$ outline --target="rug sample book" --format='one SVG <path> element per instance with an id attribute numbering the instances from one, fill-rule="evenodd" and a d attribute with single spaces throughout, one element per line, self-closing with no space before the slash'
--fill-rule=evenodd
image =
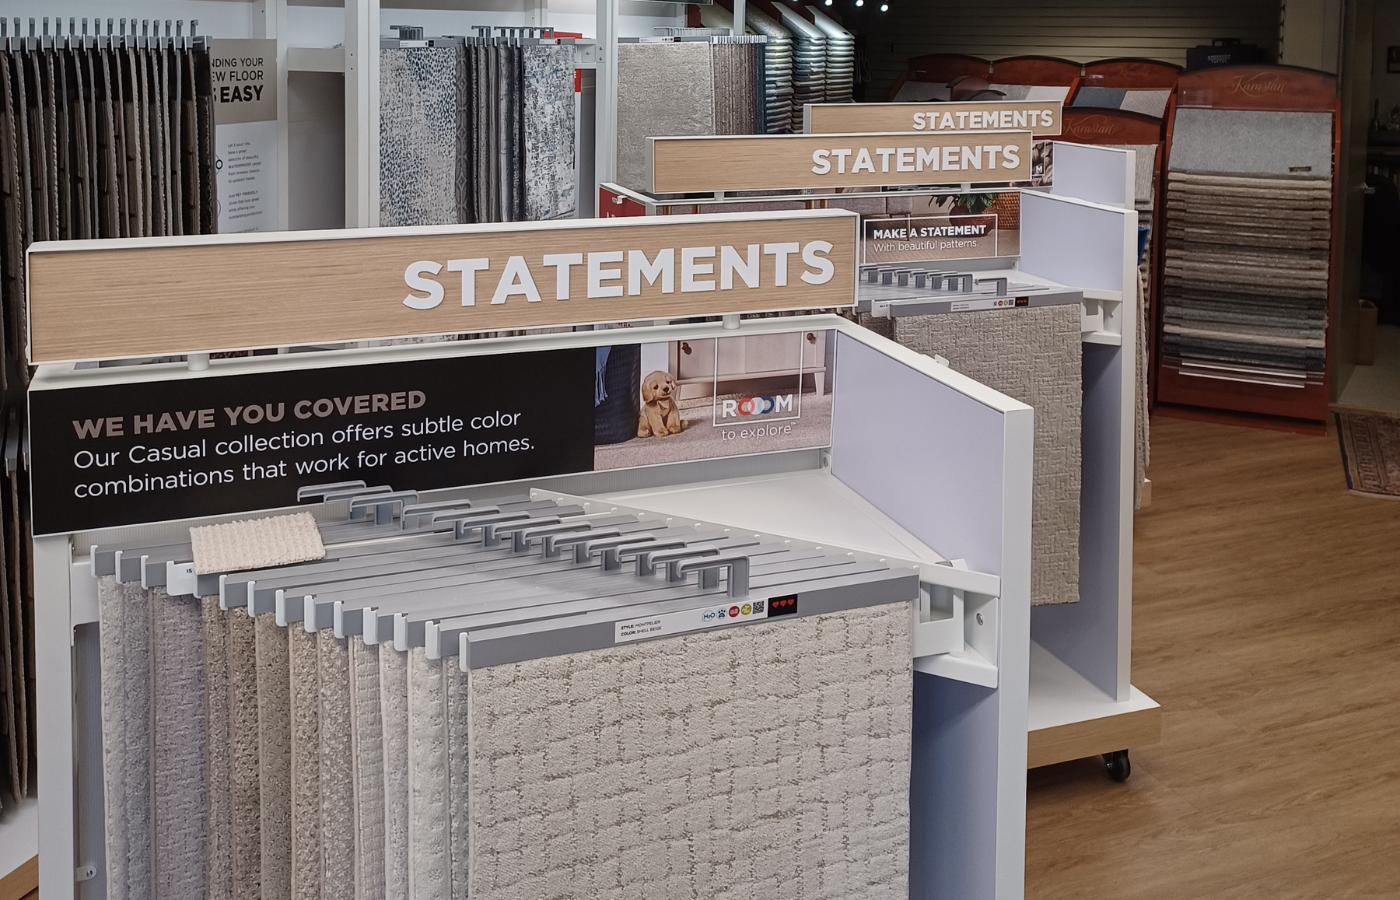
<path id="1" fill-rule="evenodd" d="M 1032 605 L 1078 602 L 1079 596 L 1079 559 L 1081 472 L 1082 368 L 1083 351 L 1078 303 L 1053 306 L 895 317 L 888 320 L 891 339 L 922 354 L 943 356 L 955 370 L 1035 408 L 1032 504 Z"/>
<path id="2" fill-rule="evenodd" d="M 1162 352 L 1170 364 L 1219 376 L 1252 379 L 1274 384 L 1320 383 L 1326 359 L 1332 221 L 1332 115 L 1323 113 L 1225 111 L 1182 108 L 1177 114 L 1166 196 Z"/>

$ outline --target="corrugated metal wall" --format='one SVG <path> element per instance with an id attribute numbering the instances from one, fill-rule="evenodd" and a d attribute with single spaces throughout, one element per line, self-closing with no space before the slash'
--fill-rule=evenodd
<path id="1" fill-rule="evenodd" d="M 891 0 L 889 13 L 877 13 L 880 0 L 866 0 L 865 7 L 846 21 L 867 35 L 868 57 L 874 82 L 865 99 L 882 101 L 910 57 L 937 52 L 963 53 L 990 59 L 1027 54 L 1058 56 L 1081 62 L 1123 56 L 1147 57 L 1184 65 L 1186 48 L 1208 43 L 1214 38 L 1235 38 L 1264 47 L 1272 54 L 1277 52 L 1280 24 L 1280 0 L 1076 0 L 1060 3 L 1031 0 Z"/>

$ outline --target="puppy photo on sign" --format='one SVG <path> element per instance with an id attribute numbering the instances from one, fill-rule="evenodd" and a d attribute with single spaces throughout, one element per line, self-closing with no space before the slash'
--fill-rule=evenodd
<path id="1" fill-rule="evenodd" d="M 601 470 L 830 446 L 831 438 L 832 385 L 835 372 L 834 334 L 826 331 L 795 330 L 791 332 L 626 345 L 598 348 L 595 374 L 594 469 Z"/>
<path id="2" fill-rule="evenodd" d="M 637 434 L 638 438 L 657 437 L 680 433 L 684 427 L 677 401 L 679 390 L 675 377 L 666 371 L 652 371 L 642 382 L 642 407 Z"/>

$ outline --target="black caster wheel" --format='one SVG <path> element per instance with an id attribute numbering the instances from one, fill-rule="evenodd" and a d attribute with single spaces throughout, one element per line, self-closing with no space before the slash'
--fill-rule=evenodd
<path id="1" fill-rule="evenodd" d="M 1127 750 L 1121 750 L 1102 755 L 1109 778 L 1116 783 L 1124 783 L 1131 774 L 1131 767 Z"/>

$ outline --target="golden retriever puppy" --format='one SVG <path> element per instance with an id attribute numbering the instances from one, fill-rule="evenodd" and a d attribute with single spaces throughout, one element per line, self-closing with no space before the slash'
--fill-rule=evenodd
<path id="1" fill-rule="evenodd" d="M 644 378 L 642 389 L 643 408 L 639 417 L 638 438 L 681 433 L 684 427 L 676 400 L 679 388 L 673 376 L 666 371 L 654 371 Z"/>

